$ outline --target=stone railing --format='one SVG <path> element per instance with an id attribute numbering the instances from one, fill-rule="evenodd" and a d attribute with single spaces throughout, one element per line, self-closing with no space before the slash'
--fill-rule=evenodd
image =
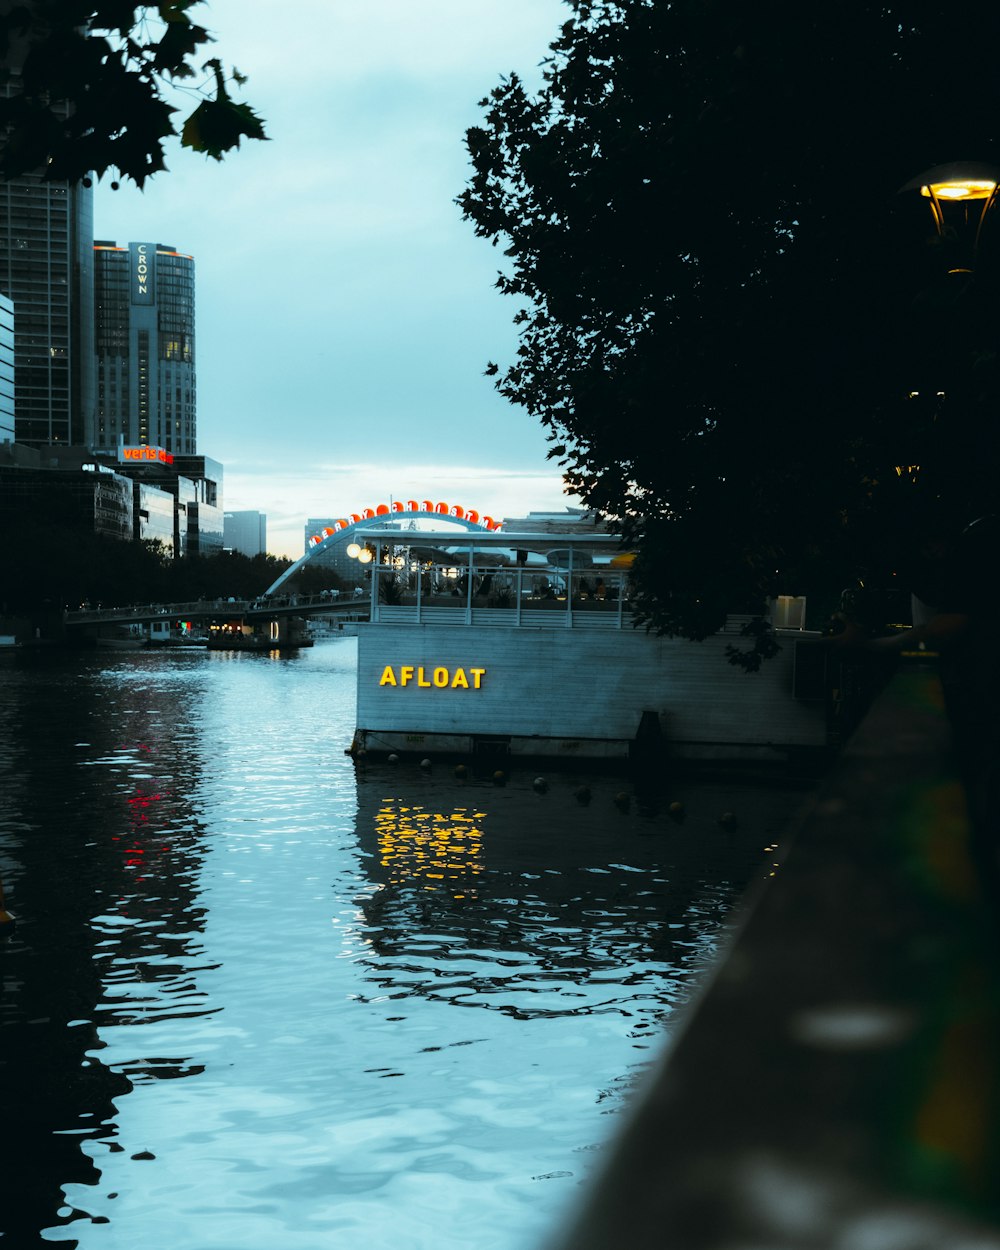
<path id="1" fill-rule="evenodd" d="M 700 996 L 674 1026 L 668 1047 L 572 1219 L 547 1242 L 547 1250 L 769 1250 L 1000 1247 L 1000 1186 L 997 1182 L 1000 1069 L 1000 966 L 996 917 L 974 864 L 964 794 L 953 765 L 940 687 L 932 671 L 901 670 L 891 679 L 819 791 L 792 822 L 763 888 L 746 905 L 733 937 Z"/>

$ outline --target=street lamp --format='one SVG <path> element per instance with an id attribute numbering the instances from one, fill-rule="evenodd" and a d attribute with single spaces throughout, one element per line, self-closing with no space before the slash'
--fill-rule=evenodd
<path id="1" fill-rule="evenodd" d="M 969 469 L 968 460 L 977 447 L 976 430 L 981 427 L 983 376 L 982 362 L 992 358 L 992 342 L 996 332 L 994 300 L 996 256 L 984 228 L 1000 195 L 1000 165 L 978 161 L 960 161 L 938 165 L 924 171 L 900 187 L 900 194 L 918 194 L 929 203 L 935 227 L 934 247 L 924 254 L 930 268 L 923 271 L 906 326 L 906 355 L 912 368 L 907 420 L 908 459 L 934 466 L 938 481 L 950 481 L 953 492 Z M 916 483 L 920 474 L 920 464 L 895 465 L 896 476 Z M 940 420 L 946 398 L 950 402 L 948 427 Z"/>
<path id="2" fill-rule="evenodd" d="M 954 265 L 948 268 L 948 273 L 973 273 L 983 226 L 990 209 L 996 201 L 1000 187 L 1000 167 L 983 162 L 954 162 L 933 167 L 916 176 L 900 188 L 900 193 L 916 191 L 929 200 L 938 237 L 952 239 L 968 247 L 967 263 Z"/>

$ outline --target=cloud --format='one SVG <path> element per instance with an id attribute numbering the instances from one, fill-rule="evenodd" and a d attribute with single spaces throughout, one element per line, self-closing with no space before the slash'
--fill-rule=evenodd
<path id="1" fill-rule="evenodd" d="M 469 176 L 463 131 L 479 119 L 478 101 L 511 69 L 537 83 L 538 67 L 569 9 L 559 0 L 373 0 L 362 3 L 297 0 L 291 21 L 273 0 L 213 0 L 205 18 L 219 36 L 212 53 L 250 76 L 243 95 L 268 121 L 271 142 L 246 144 L 220 165 L 172 148 L 169 173 L 152 179 L 145 192 L 97 188 L 94 231 L 101 239 L 166 241 L 195 257 L 199 450 L 224 464 L 224 507 L 266 511 L 275 552 L 300 555 L 306 517 L 376 504 L 394 491 L 455 501 L 498 516 L 562 506 L 561 480 L 546 459 L 547 443 L 539 423 L 505 402 L 482 372 L 489 360 L 509 361 L 515 349 L 514 305 L 493 287 L 502 256 L 474 234 L 454 202 Z"/>

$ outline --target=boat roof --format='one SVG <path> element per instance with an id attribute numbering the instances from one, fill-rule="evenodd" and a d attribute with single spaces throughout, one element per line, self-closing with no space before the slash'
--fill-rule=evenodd
<path id="1" fill-rule="evenodd" d="M 498 547 L 548 550 L 571 546 L 576 547 L 598 546 L 609 549 L 622 547 L 621 536 L 601 531 L 586 533 L 571 531 L 536 533 L 498 530 L 477 532 L 458 529 L 436 529 L 406 530 L 395 528 L 374 526 L 366 528 L 357 528 L 354 532 L 357 539 L 372 542 L 386 539 L 399 543 L 411 542 L 415 545 L 446 546 L 464 548 Z"/>

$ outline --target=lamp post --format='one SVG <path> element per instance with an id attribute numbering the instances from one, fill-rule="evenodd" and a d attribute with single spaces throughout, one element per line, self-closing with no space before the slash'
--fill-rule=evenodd
<path id="1" fill-rule="evenodd" d="M 990 209 L 996 201 L 1000 184 L 1000 167 L 980 162 L 953 162 L 933 167 L 912 179 L 899 189 L 901 193 L 916 191 L 929 200 L 938 236 L 943 239 L 953 239 L 969 250 L 968 263 L 947 268 L 949 273 L 974 273 L 983 226 Z"/>
<path id="2" fill-rule="evenodd" d="M 906 390 L 908 416 L 903 420 L 909 446 L 906 457 L 933 468 L 938 487 L 952 494 L 981 451 L 984 395 L 991 382 L 987 368 L 1000 346 L 996 333 L 997 314 L 989 293 L 992 266 L 985 227 L 1000 196 L 1000 166 L 985 162 L 963 161 L 933 166 L 902 185 L 899 194 L 917 194 L 928 203 L 934 224 L 933 247 L 925 252 L 931 268 L 921 281 L 907 327 L 905 356 L 913 373 Z M 920 463 L 895 466 L 897 475 L 915 483 L 922 467 Z M 943 430 L 942 412 L 946 398 L 949 404 L 948 429 Z"/>

